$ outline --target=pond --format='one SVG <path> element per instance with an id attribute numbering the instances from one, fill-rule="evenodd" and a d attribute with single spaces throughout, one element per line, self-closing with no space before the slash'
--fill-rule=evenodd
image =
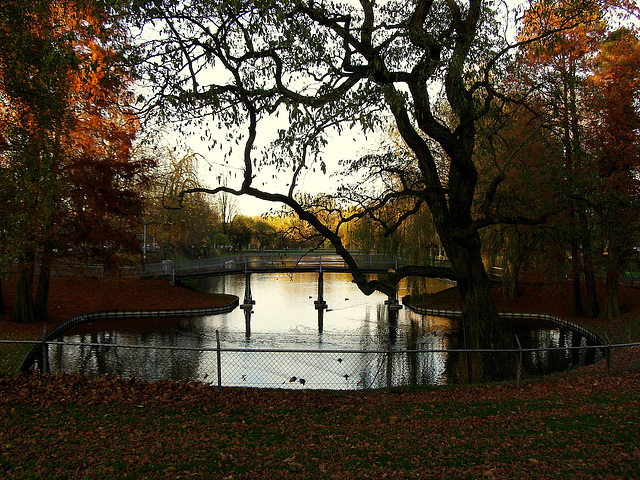
<path id="1" fill-rule="evenodd" d="M 318 310 L 314 303 L 318 295 L 318 275 L 314 273 L 270 274 L 251 275 L 251 293 L 256 303 L 249 309 L 237 308 L 229 314 L 183 319 L 130 320 L 106 321 L 80 325 L 66 332 L 59 340 L 73 345 L 51 345 L 48 353 L 52 373 L 84 373 L 90 375 L 106 374 L 150 380 L 195 380 L 230 386 L 351 389 L 383 387 L 389 377 L 394 385 L 440 385 L 466 382 L 466 356 L 448 350 L 464 348 L 460 322 L 454 319 L 419 315 L 404 308 L 394 314 L 385 305 L 386 296 L 379 294 L 364 296 L 351 281 L 348 274 L 324 273 L 324 298 L 328 308 Z M 518 336 L 524 348 L 564 347 L 557 350 L 527 353 L 523 360 L 525 372 L 533 376 L 566 369 L 573 365 L 590 363 L 596 359 L 596 349 L 572 350 L 567 347 L 587 346 L 587 339 L 568 329 L 540 323 L 524 323 L 508 327 Z M 230 275 L 199 279 L 199 288 L 213 292 L 237 295 L 242 301 L 245 293 L 245 275 Z M 428 287 L 433 293 L 451 286 L 445 281 L 432 280 Z M 394 351 L 389 370 L 386 361 L 388 349 Z M 406 284 L 400 284 L 399 297 L 406 295 Z M 220 357 L 215 350 L 219 339 L 222 351 Z"/>

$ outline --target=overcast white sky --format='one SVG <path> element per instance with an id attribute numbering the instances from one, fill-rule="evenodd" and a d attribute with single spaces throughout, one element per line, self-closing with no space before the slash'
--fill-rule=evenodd
<path id="1" fill-rule="evenodd" d="M 338 171 L 338 161 L 344 159 L 357 158 L 373 150 L 379 142 L 378 136 L 368 134 L 367 138 L 355 131 L 349 131 L 339 136 L 335 134 L 323 152 L 323 158 L 327 166 L 326 175 L 318 167 L 314 171 L 309 169 L 300 177 L 301 181 L 297 191 L 310 193 L 329 192 L 337 186 L 338 179 L 334 176 Z M 223 171 L 232 172 L 228 185 L 238 188 L 242 180 L 242 167 L 243 142 L 235 147 L 227 165 L 224 156 L 226 145 L 221 149 L 217 147 L 209 151 L 209 143 L 195 139 L 187 143 L 193 151 L 201 155 L 199 176 L 203 186 L 213 188 L 218 186 L 218 177 Z M 291 172 L 278 172 L 274 169 L 265 167 L 258 169 L 254 172 L 258 176 L 254 181 L 254 186 L 273 193 L 287 193 L 289 181 L 291 177 Z M 276 203 L 266 202 L 245 195 L 237 198 L 238 205 L 243 215 L 256 216 L 267 212 L 271 209 L 278 209 L 282 206 Z M 266 186 L 261 185 L 263 181 L 268 182 Z M 258 158 L 259 152 L 254 152 Z M 258 131 L 262 127 L 258 124 Z"/>

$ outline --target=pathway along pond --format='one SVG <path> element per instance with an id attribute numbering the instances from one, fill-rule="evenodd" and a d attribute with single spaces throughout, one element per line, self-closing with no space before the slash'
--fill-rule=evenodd
<path id="1" fill-rule="evenodd" d="M 80 325 L 67 332 L 57 340 L 82 345 L 52 345 L 48 348 L 51 373 L 105 374 L 149 380 L 195 380 L 218 384 L 217 331 L 221 342 L 220 377 L 222 385 L 293 388 L 353 389 L 385 387 L 387 381 L 386 354 L 371 352 L 385 350 L 439 350 L 462 349 L 464 345 L 459 321 L 441 317 L 421 316 L 404 308 L 398 312 L 397 321 L 389 322 L 389 314 L 383 294 L 363 295 L 351 281 L 348 274 L 324 273 L 324 297 L 328 309 L 319 312 L 314 305 L 318 292 L 318 275 L 313 273 L 279 274 L 251 275 L 251 289 L 255 305 L 246 312 L 239 308 L 228 314 L 185 319 L 113 320 Z M 565 347 L 587 346 L 587 339 L 568 329 L 546 324 L 527 322 L 512 327 L 524 348 L 564 347 L 558 350 L 525 353 L 522 364 L 525 375 L 539 375 L 567 369 L 573 365 L 593 363 L 600 354 L 597 349 L 577 350 Z M 394 353 L 391 372 L 393 385 L 442 385 L 466 382 L 466 354 L 445 351 Z M 200 279 L 199 287 L 212 292 L 232 294 L 243 300 L 245 289 L 244 274 Z M 448 288 L 448 283 L 432 280 L 428 288 L 433 292 Z M 312 350 L 308 353 L 272 352 L 283 350 Z M 401 283 L 399 297 L 406 294 L 406 285 Z M 513 361 L 515 367 L 517 356 L 514 352 Z"/>

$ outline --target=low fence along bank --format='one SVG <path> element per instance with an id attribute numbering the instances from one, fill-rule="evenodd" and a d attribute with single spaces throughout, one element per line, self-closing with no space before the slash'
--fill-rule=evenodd
<path id="1" fill-rule="evenodd" d="M 113 311 L 99 311 L 75 316 L 59 325 L 50 331 L 44 331 L 41 341 L 35 344 L 33 348 L 28 352 L 18 368 L 19 371 L 27 371 L 33 368 L 34 362 L 38 359 L 41 363 L 41 369 L 46 370 L 47 363 L 46 358 L 47 345 L 74 326 L 94 321 L 105 320 L 164 318 L 171 318 L 205 316 L 231 312 L 239 305 L 239 299 L 237 298 L 226 305 L 221 306 L 179 309 L 155 310 L 143 310 L 129 311 L 125 310 Z"/>
<path id="2" fill-rule="evenodd" d="M 34 360 L 33 367 L 49 373 L 49 357 L 62 355 L 71 360 L 77 373 L 97 376 L 102 373 L 94 369 L 98 363 L 105 364 L 112 361 L 111 374 L 125 378 L 135 378 L 146 381 L 167 380 L 200 381 L 222 387 L 297 388 L 349 390 L 398 387 L 416 385 L 436 385 L 446 383 L 468 383 L 466 372 L 449 382 L 440 381 L 448 376 L 445 357 L 450 356 L 511 354 L 511 368 L 515 373 L 513 379 L 519 384 L 523 377 L 523 356 L 528 353 L 558 352 L 565 356 L 571 351 L 585 353 L 606 349 L 607 366 L 613 349 L 640 345 L 636 344 L 545 348 L 526 348 L 473 350 L 457 349 L 332 349 L 328 350 L 310 349 L 253 349 L 226 347 L 219 344 L 214 347 L 194 347 L 135 345 L 83 342 L 67 342 L 57 341 L 35 342 L 8 340 L 0 340 L 0 343 L 22 343 L 37 346 L 40 353 Z M 116 352 L 111 358 L 104 354 Z"/>
<path id="3" fill-rule="evenodd" d="M 613 349 L 640 345 L 636 343 L 611 345 L 608 341 L 590 330 L 561 318 L 545 314 L 523 313 L 505 313 L 504 318 L 544 321 L 572 329 L 592 341 L 593 345 L 569 346 L 546 348 L 522 348 L 516 336 L 514 348 L 498 350 L 434 349 L 394 349 L 391 344 L 385 349 L 252 349 L 224 346 L 218 335 L 215 347 L 199 347 L 157 346 L 86 342 L 61 342 L 56 340 L 61 333 L 72 326 L 101 319 L 144 318 L 210 315 L 233 309 L 236 305 L 211 309 L 195 309 L 152 311 L 97 312 L 76 317 L 48 333 L 39 342 L 0 340 L 0 343 L 20 343 L 34 345 L 21 364 L 21 370 L 37 369 L 49 372 L 49 359 L 51 355 L 61 356 L 64 348 L 66 354 L 76 359 L 80 373 L 96 374 L 92 365 L 99 359 L 105 363 L 107 351 L 117 351 L 116 362 L 112 369 L 115 375 L 126 377 L 134 376 L 149 381 L 164 379 L 203 381 L 218 386 L 245 386 L 275 388 L 352 389 L 387 388 L 410 385 L 434 384 L 434 378 L 456 376 L 451 383 L 465 383 L 469 381 L 468 372 L 455 374 L 444 357 L 452 355 L 495 355 L 499 353 L 511 355 L 515 382 L 519 383 L 523 377 L 523 357 L 527 353 L 563 351 L 563 355 L 595 355 L 598 351 L 602 352 L 608 370 Z M 420 314 L 452 317 L 459 316 L 461 312 L 410 307 Z M 126 365 L 137 365 L 133 371 Z M 411 306 L 405 298 L 402 303 Z"/>
<path id="4" fill-rule="evenodd" d="M 499 312 L 500 318 L 507 320 L 529 320 L 546 322 L 561 327 L 565 327 L 577 332 L 600 345 L 607 345 L 609 341 L 595 332 L 581 325 L 558 316 L 544 313 L 526 312 Z M 458 318 L 462 316 L 461 311 L 457 310 L 435 309 L 416 306 L 412 304 L 410 295 L 403 298 L 403 304 L 413 311 L 421 315 L 437 316 L 451 318 Z"/>

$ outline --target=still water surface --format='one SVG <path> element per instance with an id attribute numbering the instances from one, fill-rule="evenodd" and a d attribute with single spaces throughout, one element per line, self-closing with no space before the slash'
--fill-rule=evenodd
<path id="1" fill-rule="evenodd" d="M 255 304 L 251 310 L 236 309 L 228 314 L 187 319 L 131 321 L 108 321 L 77 326 L 59 340 L 84 344 L 79 346 L 55 345 L 50 350 L 51 370 L 55 373 L 108 374 L 146 379 L 197 380 L 217 384 L 218 360 L 215 350 L 217 333 L 221 342 L 221 381 L 224 386 L 263 386 L 268 387 L 353 389 L 386 386 L 386 356 L 380 350 L 444 350 L 440 352 L 393 354 L 392 373 L 393 385 L 427 384 L 437 385 L 466 382 L 466 364 L 462 354 L 445 351 L 464 347 L 458 320 L 414 314 L 405 308 L 391 317 L 382 294 L 364 296 L 351 281 L 348 274 L 324 273 L 324 298 L 328 309 L 318 311 L 313 303 L 318 297 L 318 275 L 310 273 L 294 274 L 252 274 L 251 289 Z M 561 347 L 586 345 L 586 339 L 568 330 L 548 325 L 530 324 L 515 327 L 523 347 Z M 524 357 L 524 369 L 531 374 L 542 374 L 568 368 L 571 364 L 592 362 L 595 351 L 557 350 L 549 352 L 532 352 Z M 246 278 L 242 275 L 203 278 L 199 286 L 212 292 L 232 294 L 244 299 Z M 434 292 L 450 287 L 448 283 L 432 280 L 429 289 Z M 312 353 L 272 352 L 278 350 L 312 350 Z M 405 285 L 401 283 L 399 297 L 407 294 Z M 126 348 L 146 345 L 153 348 Z"/>

